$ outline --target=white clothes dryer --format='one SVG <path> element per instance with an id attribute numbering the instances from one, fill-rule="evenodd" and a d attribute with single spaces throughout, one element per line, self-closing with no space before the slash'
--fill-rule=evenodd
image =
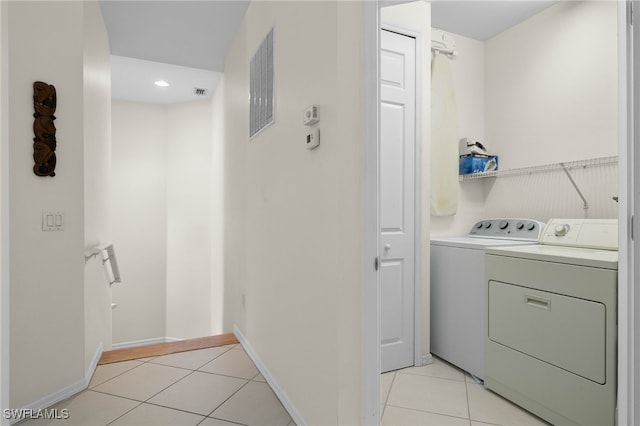
<path id="1" fill-rule="evenodd" d="M 485 341 L 485 386 L 553 424 L 614 425 L 616 402 L 616 371 L 618 232 L 617 219 L 551 219 L 544 230 L 540 245 L 492 248 L 486 250 L 486 276 L 484 289 L 487 306 Z"/>
<path id="2" fill-rule="evenodd" d="M 430 284 L 431 288 L 430 311 L 431 353 L 468 372 L 481 381 L 484 377 L 484 324 L 485 312 L 484 289 L 484 249 L 489 247 L 508 246 L 519 244 L 537 244 L 545 224 L 531 219 L 503 219 L 484 219 L 474 224 L 467 237 L 431 238 Z"/>

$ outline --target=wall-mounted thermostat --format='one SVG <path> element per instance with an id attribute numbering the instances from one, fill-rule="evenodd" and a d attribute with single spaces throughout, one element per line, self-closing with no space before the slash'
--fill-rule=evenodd
<path id="1" fill-rule="evenodd" d="M 306 148 L 310 150 L 315 148 L 319 146 L 320 142 L 320 132 L 318 128 L 313 128 L 307 133 L 306 140 Z"/>
<path id="2" fill-rule="evenodd" d="M 311 126 L 319 122 L 318 109 L 318 105 L 311 105 L 304 111 L 303 116 L 303 123 L 304 125 Z"/>

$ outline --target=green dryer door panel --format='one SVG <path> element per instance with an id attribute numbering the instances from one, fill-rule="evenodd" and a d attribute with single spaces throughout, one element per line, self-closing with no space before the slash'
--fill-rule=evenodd
<path id="1" fill-rule="evenodd" d="M 604 304 L 574 297 L 567 296 L 496 281 L 489 281 L 488 331 L 490 340 L 601 384 L 606 382 L 605 348 L 606 340 L 606 310 Z"/>

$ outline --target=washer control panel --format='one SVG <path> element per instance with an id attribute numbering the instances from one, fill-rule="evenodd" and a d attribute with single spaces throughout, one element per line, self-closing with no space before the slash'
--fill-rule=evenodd
<path id="1" fill-rule="evenodd" d="M 551 219 L 547 224 L 541 239 L 541 244 L 557 245 L 608 250 L 618 250 L 618 219 Z"/>
<path id="2" fill-rule="evenodd" d="M 468 235 L 470 237 L 488 238 L 507 239 L 511 239 L 521 241 L 539 241 L 542 232 L 545 227 L 545 223 L 530 219 L 523 219 L 500 218 L 496 219 L 487 219 L 479 221 L 472 227 Z"/>

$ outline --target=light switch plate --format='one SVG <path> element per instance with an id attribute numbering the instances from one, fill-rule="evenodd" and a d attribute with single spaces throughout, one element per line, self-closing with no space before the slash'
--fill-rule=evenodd
<path id="1" fill-rule="evenodd" d="M 44 210 L 42 213 L 42 231 L 64 231 L 64 215 L 62 211 L 56 210 Z"/>

